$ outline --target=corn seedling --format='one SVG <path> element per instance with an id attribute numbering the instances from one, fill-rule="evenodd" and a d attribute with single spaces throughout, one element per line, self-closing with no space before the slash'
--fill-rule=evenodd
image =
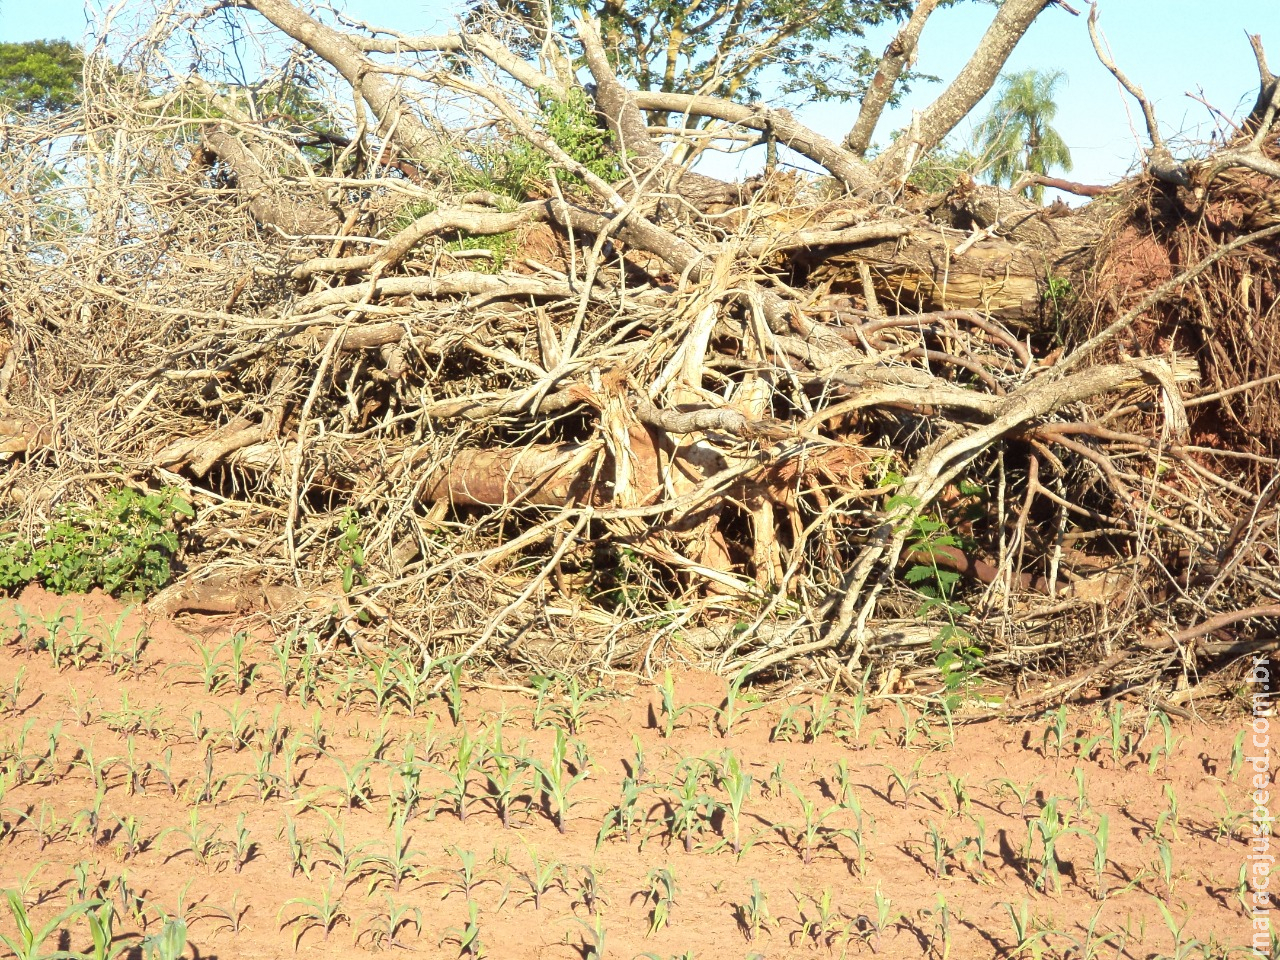
<path id="1" fill-rule="evenodd" d="M 528 775 L 529 767 L 525 758 L 504 751 L 499 733 L 483 759 L 486 765 L 482 772 L 488 784 L 488 796 L 505 829 L 511 828 L 511 817 L 515 808 L 520 802 L 529 779 Z"/>
<path id="2" fill-rule="evenodd" d="M 67 629 L 67 640 L 63 650 L 76 671 L 82 671 L 90 658 L 93 637 L 89 630 L 85 629 L 82 612 L 76 611 L 70 625 Z"/>
<path id="3" fill-rule="evenodd" d="M 461 894 L 468 902 L 472 901 L 476 889 L 486 883 L 497 883 L 498 881 L 483 874 L 476 866 L 476 854 L 472 851 L 462 849 L 456 846 L 446 847 L 446 852 L 457 858 L 458 866 L 449 871 L 451 878 L 448 891 L 441 897 L 446 900 L 451 893 Z"/>
<path id="4" fill-rule="evenodd" d="M 21 698 L 26 676 L 26 667 L 24 666 L 18 669 L 14 677 L 4 689 L 0 690 L 0 714 L 7 716 L 16 716 L 18 712 L 18 705 Z"/>
<path id="5" fill-rule="evenodd" d="M 935 878 L 939 879 L 948 876 L 948 862 L 952 857 L 955 851 L 942 831 L 934 821 L 930 820 L 926 832 L 926 837 L 929 842 L 928 848 L 932 857 L 932 864 Z"/>
<path id="6" fill-rule="evenodd" d="M 460 821 L 465 821 L 468 814 L 468 799 L 467 792 L 471 775 L 480 772 L 485 752 L 485 744 L 478 738 L 473 738 L 465 726 L 461 726 L 454 742 L 454 755 L 448 766 L 432 765 L 446 776 L 448 782 L 442 796 L 451 800 L 453 809 Z"/>
<path id="7" fill-rule="evenodd" d="M 749 667 L 742 670 L 729 680 L 725 698 L 716 710 L 716 726 L 721 736 L 727 738 L 731 736 L 736 725 L 741 722 L 749 715 L 765 706 L 760 698 L 742 693 L 742 688 L 749 674 Z"/>
<path id="8" fill-rule="evenodd" d="M 411 718 L 416 717 L 417 712 L 429 699 L 429 677 L 435 662 L 429 657 L 425 657 L 421 668 L 415 666 L 410 655 L 406 653 L 393 658 L 391 662 L 395 694 Z"/>
<path id="9" fill-rule="evenodd" d="M 91 694 L 83 698 L 75 688 L 70 689 L 67 702 L 71 709 L 72 717 L 79 726 L 84 727 L 90 726 L 98 719 L 100 700 L 98 696 Z"/>
<path id="10" fill-rule="evenodd" d="M 889 774 L 889 779 L 886 789 L 886 799 L 892 802 L 893 787 L 896 783 L 902 796 L 901 805 L 904 809 L 908 806 L 911 796 L 918 788 L 920 784 L 920 773 L 923 757 L 916 760 L 910 771 L 901 772 L 894 766 L 887 764 L 880 764 Z"/>
<path id="11" fill-rule="evenodd" d="M 1058 797 L 1050 797 L 1045 802 L 1039 817 L 1030 824 L 1031 830 L 1039 836 L 1041 842 L 1040 865 L 1041 869 L 1035 884 L 1036 889 L 1045 890 L 1045 879 L 1052 881 L 1054 892 L 1058 891 L 1060 885 L 1056 852 L 1056 845 L 1059 839 L 1069 832 L 1069 814 L 1059 811 Z"/>
<path id="12" fill-rule="evenodd" d="M 945 896 L 942 892 L 937 892 L 934 909 L 925 913 L 933 919 L 936 934 L 930 944 L 941 960 L 948 960 L 951 951 L 952 925 L 952 914 Z"/>
<path id="13" fill-rule="evenodd" d="M 1184 915 L 1180 924 L 1176 919 L 1163 898 L 1155 898 L 1156 904 L 1169 931 L 1173 942 L 1173 952 L 1168 955 L 1168 960 L 1185 960 L 1190 957 L 1196 952 L 1200 952 L 1202 956 L 1206 955 L 1201 949 L 1203 945 L 1198 939 L 1188 939 L 1183 935 L 1190 918 L 1190 910 L 1184 906 Z"/>
<path id="14" fill-rule="evenodd" d="M 128 640 L 123 637 L 125 621 L 134 611 L 134 607 L 126 607 L 110 625 L 104 618 L 99 617 L 99 622 L 102 628 L 101 652 L 110 672 L 114 675 L 123 671 L 126 667 L 136 670 L 145 636 L 145 628 L 141 628 Z"/>
<path id="15" fill-rule="evenodd" d="M 140 947 L 144 960 L 177 960 L 185 956 L 187 937 L 187 921 L 182 918 L 167 918 L 158 934 L 142 939 Z"/>
<path id="16" fill-rule="evenodd" d="M 638 823 L 643 822 L 645 817 L 639 805 L 641 792 L 650 789 L 649 785 L 642 785 L 632 776 L 626 776 L 622 781 L 618 803 L 605 813 L 596 842 L 597 849 L 608 837 L 621 832 L 625 842 L 629 843 Z"/>
<path id="17" fill-rule="evenodd" d="M 669 739 L 673 734 L 681 718 L 686 714 L 698 708 L 706 708 L 707 705 L 693 703 L 681 706 L 677 704 L 673 679 L 670 670 L 666 669 L 664 673 L 663 684 L 659 687 L 661 720 L 661 728 L 663 737 Z"/>
<path id="18" fill-rule="evenodd" d="M 741 857 L 744 847 L 741 838 L 741 825 L 743 810 L 753 784 L 753 778 L 742 769 L 740 761 L 731 751 L 726 750 L 718 774 L 718 785 L 727 795 L 728 801 L 719 805 L 726 815 L 726 823 L 729 829 L 728 841 L 736 857 Z"/>
<path id="19" fill-rule="evenodd" d="M 884 895 L 878 882 L 874 896 L 874 900 L 876 909 L 874 917 L 867 917 L 863 937 L 874 953 L 878 954 L 881 948 L 884 934 L 887 930 L 898 925 L 904 917 L 900 912 L 892 910 L 892 900 Z"/>
<path id="20" fill-rule="evenodd" d="M 257 670 L 256 665 L 249 663 L 245 658 L 251 639 L 249 633 L 241 631 L 236 633 L 221 646 L 229 651 L 228 675 L 236 694 L 244 694 L 254 682 Z"/>
<path id="21" fill-rule="evenodd" d="M 451 719 L 455 727 L 461 726 L 463 715 L 463 697 L 461 687 L 462 664 L 460 658 L 440 659 L 437 663 L 445 673 L 446 687 L 446 699 Z"/>
<path id="22" fill-rule="evenodd" d="M 277 836 L 286 840 L 290 859 L 291 871 L 290 877 L 295 877 L 300 871 L 309 881 L 311 878 L 311 869 L 313 861 L 311 853 L 313 842 L 309 839 L 301 839 L 297 832 L 297 822 L 291 818 L 286 817 Z"/>
<path id="23" fill-rule="evenodd" d="M 572 804 L 570 793 L 575 786 L 589 775 L 587 769 L 580 769 L 576 774 L 570 775 L 566 768 L 567 741 L 563 729 L 556 729 L 551 762 L 545 765 L 536 760 L 529 761 L 530 765 L 538 774 L 541 781 L 541 791 L 550 810 L 554 815 L 556 826 L 560 833 L 564 834 L 568 814 Z"/>
<path id="24" fill-rule="evenodd" d="M 1162 840 L 1164 836 L 1164 830 L 1167 826 L 1170 834 L 1174 839 L 1178 839 L 1179 813 L 1178 797 L 1172 784 L 1166 783 L 1163 788 L 1164 795 L 1168 804 L 1167 808 L 1158 816 L 1153 830 L 1153 834 L 1157 840 Z"/>
<path id="25" fill-rule="evenodd" d="M 576 918 L 590 936 L 590 943 L 585 942 L 579 951 L 584 960 L 604 960 L 607 930 L 603 915 L 600 911 L 593 911 L 591 924 L 579 918 Z"/>
<path id="26" fill-rule="evenodd" d="M 559 718 L 570 736 L 577 736 L 587 720 L 589 703 L 606 691 L 600 687 L 585 688 L 581 686 L 577 677 L 573 675 L 564 685 L 563 702 L 553 704 L 545 711 Z"/>
<path id="27" fill-rule="evenodd" d="M 527 889 L 521 902 L 532 902 L 536 911 L 541 909 L 543 897 L 552 889 L 564 890 L 564 865 L 558 861 L 541 859 L 534 845 L 525 844 L 531 861 L 529 868 L 516 874 L 524 881 Z"/>
<path id="28" fill-rule="evenodd" d="M 122 860 L 127 860 L 147 851 L 156 838 L 155 834 L 149 837 L 143 833 L 141 821 L 134 815 L 130 814 L 125 816 L 116 818 L 116 828 L 113 835 L 118 842 Z"/>
<path id="29" fill-rule="evenodd" d="M 468 914 L 466 923 L 460 926 L 448 928 L 439 942 L 440 946 L 449 942 L 458 943 L 459 957 L 481 958 L 485 955 L 486 947 L 480 938 L 479 911 L 478 905 L 473 901 L 468 901 Z"/>
<path id="30" fill-rule="evenodd" d="M 229 708 L 221 708 L 227 717 L 228 727 L 224 739 L 232 748 L 233 752 L 239 752 L 250 744 L 257 730 L 257 718 L 256 713 L 246 712 L 242 704 L 238 703 Z"/>
<path id="31" fill-rule="evenodd" d="M 815 743 L 826 732 L 832 728 L 838 717 L 840 708 L 835 705 L 829 693 L 825 693 L 817 705 L 810 708 L 809 721 L 805 733 L 805 740 L 809 743 Z"/>
<path id="32" fill-rule="evenodd" d="M 805 704 L 795 704 L 785 706 L 770 733 L 770 742 L 791 742 L 795 740 L 804 738 L 806 726 L 805 716 L 810 712 L 811 708 Z"/>
<path id="33" fill-rule="evenodd" d="M 1041 755 L 1047 758 L 1050 741 L 1052 742 L 1056 759 L 1060 759 L 1067 742 L 1068 716 L 1067 708 L 1064 703 L 1058 707 L 1051 717 L 1042 736 Z"/>
<path id="34" fill-rule="evenodd" d="M 71 763 L 71 767 L 81 766 L 85 769 L 97 789 L 105 790 L 107 777 L 112 769 L 120 761 L 118 757 L 112 756 L 99 758 L 95 756 L 93 744 L 82 744 L 78 744 L 78 751 Z"/>
<path id="35" fill-rule="evenodd" d="M 1009 916 L 1013 931 L 1013 945 L 1009 952 L 1010 957 L 1019 957 L 1029 953 L 1035 960 L 1040 960 L 1045 954 L 1048 932 L 1041 921 L 1030 912 L 1028 904 L 1024 899 L 1016 910 L 1011 902 L 1002 902 Z"/>
<path id="36" fill-rule="evenodd" d="M 1223 837 L 1233 837 L 1240 829 L 1241 825 L 1248 820 L 1248 815 L 1245 811 L 1235 809 L 1223 788 L 1219 786 L 1217 787 L 1223 806 L 1223 813 L 1218 818 L 1215 825 L 1215 842 L 1220 842 Z"/>
<path id="37" fill-rule="evenodd" d="M 332 887 L 328 887 L 319 899 L 292 898 L 286 901 L 277 916 L 278 922 L 289 907 L 295 905 L 299 908 L 290 919 L 281 923 L 281 930 L 292 925 L 296 925 L 294 944 L 295 953 L 303 935 L 312 928 L 319 927 L 322 932 L 322 939 L 327 942 L 331 933 L 339 923 L 351 923 L 350 917 L 340 898 L 334 898 Z"/>
<path id="38" fill-rule="evenodd" d="M 342 878 L 347 887 L 369 873 L 369 864 L 373 858 L 365 852 L 372 846 L 372 841 L 363 843 L 353 844 L 348 842 L 341 822 L 326 811 L 320 811 L 329 824 L 328 834 L 321 842 L 322 849 L 312 860 L 312 866 L 321 862 L 329 864 Z"/>
<path id="39" fill-rule="evenodd" d="M 670 868 L 655 868 L 649 871 L 647 878 L 648 888 L 637 895 L 650 907 L 650 923 L 647 936 L 652 936 L 666 927 L 670 921 L 672 908 L 676 905 L 677 886 L 675 877 Z"/>
<path id="40" fill-rule="evenodd" d="M 1228 778 L 1234 782 L 1238 777 L 1244 762 L 1244 749 L 1245 731 L 1240 731 L 1233 741 L 1227 772 Z"/>
<path id="41" fill-rule="evenodd" d="M 1009 778 L 1003 778 L 995 783 L 999 792 L 1011 794 L 1019 804 L 1020 810 L 1020 817 L 1025 820 L 1027 813 L 1027 809 L 1034 796 L 1034 789 L 1039 782 L 1038 780 L 1022 785 Z"/>
<path id="42" fill-rule="evenodd" d="M 684 760 L 678 768 L 675 775 L 679 785 L 673 787 L 671 832 L 672 838 L 682 840 L 685 853 L 691 853 L 697 839 L 705 829 L 710 829 L 713 816 L 719 805 L 705 790 L 703 783 L 706 763 L 699 760 Z"/>
<path id="43" fill-rule="evenodd" d="M 42 952 L 42 944 L 68 921 L 98 907 L 101 902 L 96 900 L 72 904 L 41 927 L 37 928 L 33 926 L 24 903 L 15 890 L 4 890 L 13 923 L 17 931 L 15 937 L 0 933 L 0 941 L 14 956 L 15 960 L 58 960 L 80 956 L 66 951 Z"/>
<path id="44" fill-rule="evenodd" d="M 250 833 L 245 824 L 245 813 L 240 813 L 237 818 L 234 837 L 230 843 L 234 873 L 240 873 L 245 865 L 256 855 L 258 845 L 251 840 Z"/>
<path id="45" fill-rule="evenodd" d="M 166 862 L 189 852 L 199 865 L 208 866 L 213 858 L 224 849 L 225 842 L 217 839 L 221 827 L 216 824 L 206 829 L 200 823 L 200 809 L 198 805 L 190 811 L 187 828 L 173 827 L 162 830 L 158 837 L 163 837 L 169 834 L 177 834 L 184 844 L 166 858 Z"/>
<path id="46" fill-rule="evenodd" d="M 396 947 L 404 949 L 412 949 L 411 943 L 401 940 L 401 933 L 412 927 L 419 938 L 422 932 L 422 914 L 419 908 L 396 903 L 390 894 L 385 894 L 386 908 L 372 915 L 365 927 L 356 935 L 356 945 L 367 936 L 369 948 L 376 951 L 388 947 Z"/>
<path id="47" fill-rule="evenodd" d="M 575 905 L 580 905 L 591 914 L 598 914 L 602 906 L 608 904 L 608 900 L 605 896 L 602 888 L 601 873 L 596 867 L 590 864 L 584 864 L 579 867 L 577 882 L 575 886 Z"/>
<path id="48" fill-rule="evenodd" d="M 748 942 L 754 942 L 763 930 L 772 926 L 774 921 L 769 911 L 766 892 L 760 887 L 759 881 L 753 878 L 751 882 L 751 895 L 747 900 L 734 906 L 735 915 L 740 928 Z"/>
<path id="49" fill-rule="evenodd" d="M 1169 897 L 1173 897 L 1176 892 L 1175 888 L 1180 876 L 1175 869 L 1172 845 L 1166 841 L 1160 841 L 1157 846 L 1156 871 L 1163 882 Z"/>
<path id="50" fill-rule="evenodd" d="M 791 832 L 793 845 L 801 855 L 804 864 L 810 864 L 815 850 L 825 845 L 834 846 L 834 839 L 839 836 L 849 836 L 847 831 L 826 826 L 826 821 L 835 814 L 845 809 L 838 805 L 832 805 L 820 813 L 817 808 L 796 786 L 788 784 L 800 805 L 804 821 L 798 826 L 786 824 L 781 825 Z"/>
<path id="51" fill-rule="evenodd" d="M 200 906 L 199 920 L 218 921 L 214 925 L 210 935 L 214 936 L 224 931 L 236 936 L 242 931 L 244 918 L 252 908 L 248 905 L 240 906 L 237 892 L 232 895 L 228 906 L 222 907 L 216 905 L 204 904 Z"/>
<path id="52" fill-rule="evenodd" d="M 971 809 L 971 801 L 965 776 L 946 772 L 947 792 L 940 794 L 944 801 L 944 805 L 952 816 L 969 813 Z"/>
<path id="53" fill-rule="evenodd" d="M 847 941 L 849 934 L 849 925 L 841 923 L 840 911 L 834 904 L 831 890 L 825 887 L 817 899 L 804 895 L 793 894 L 797 904 L 800 925 L 799 938 L 801 942 L 808 942 L 815 946 L 824 945 L 831 948 L 837 940 Z"/>
<path id="54" fill-rule="evenodd" d="M 92 946 L 89 952 L 83 956 L 85 960 L 112 960 L 133 946 L 127 942 L 116 943 L 113 930 L 115 917 L 114 905 L 109 902 L 100 902 L 98 906 L 85 912 L 90 934 Z"/>
<path id="55" fill-rule="evenodd" d="M 1167 771 L 1167 766 L 1176 751 L 1178 745 L 1185 739 L 1174 734 L 1172 723 L 1168 715 L 1162 711 L 1155 711 L 1154 715 L 1161 728 L 1161 741 L 1150 749 L 1148 757 L 1148 768 L 1149 774 L 1153 775 L 1162 758 Z"/>
<path id="56" fill-rule="evenodd" d="M 335 754 L 326 751 L 326 756 L 334 763 L 341 775 L 341 784 L 326 787 L 316 793 L 337 792 L 342 800 L 342 804 L 346 809 L 366 808 L 372 800 L 372 789 L 369 778 L 369 769 L 377 761 L 370 756 L 349 765 Z"/>
<path id="57" fill-rule="evenodd" d="M 408 879 L 418 879 L 420 875 L 419 857 L 422 852 L 411 848 L 412 838 L 405 835 L 405 820 L 399 817 L 392 826 L 391 847 L 387 853 L 379 855 L 372 855 L 367 858 L 368 869 L 373 878 L 370 884 L 371 891 L 381 879 L 389 880 L 395 892 L 399 892 L 404 881 Z"/>

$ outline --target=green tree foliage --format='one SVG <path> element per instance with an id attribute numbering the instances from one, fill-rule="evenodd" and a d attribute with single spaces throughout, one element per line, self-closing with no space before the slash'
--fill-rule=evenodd
<path id="1" fill-rule="evenodd" d="M 79 101 L 84 54 L 66 40 L 37 40 L 18 43 L 0 43 L 0 111 L 8 113 L 55 112 L 70 108 Z"/>
<path id="2" fill-rule="evenodd" d="M 781 72 L 781 83 L 769 91 L 770 99 L 802 91 L 808 100 L 860 98 L 880 56 L 855 42 L 871 27 L 910 16 L 913 0 L 635 0 L 554 0 L 552 11 L 557 32 L 563 32 L 567 21 L 579 17 L 596 20 L 621 78 L 642 90 L 709 94 L 740 101 L 761 100 L 763 72 L 773 65 Z M 518 15 L 529 23 L 544 23 L 544 0 L 474 0 L 473 13 L 491 9 Z"/>
<path id="3" fill-rule="evenodd" d="M 1032 69 L 1002 76 L 996 101 L 987 116 L 975 130 L 973 144 L 984 160 L 985 172 L 992 183 L 1012 185 L 1024 171 L 1046 175 L 1052 170 L 1070 171 L 1072 167 L 1070 151 L 1062 137 L 1050 125 L 1057 111 L 1054 95 L 1058 85 L 1067 78 L 1062 71 L 1040 71 Z M 1044 187 L 1034 184 L 1027 192 L 1036 202 L 1042 202 Z"/>

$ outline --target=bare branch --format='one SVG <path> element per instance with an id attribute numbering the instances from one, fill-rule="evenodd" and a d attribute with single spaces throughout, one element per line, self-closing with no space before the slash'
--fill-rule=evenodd
<path id="1" fill-rule="evenodd" d="M 1098 5 L 1095 1 L 1091 6 L 1088 23 L 1090 37 L 1099 60 L 1113 75 L 1116 79 L 1140 104 L 1152 146 L 1148 156 L 1148 169 L 1153 176 L 1162 181 L 1180 186 L 1190 185 L 1190 177 L 1184 165 L 1175 161 L 1160 133 L 1153 107 L 1140 87 L 1127 78 L 1107 52 L 1097 27 Z"/>
<path id="2" fill-rule="evenodd" d="M 871 164 L 872 170 L 886 182 L 903 182 L 915 157 L 921 156 L 936 147 L 991 89 L 1010 54 L 1035 19 L 1053 0 L 1005 0 L 969 61 L 948 87 L 919 117 L 918 127 L 892 144 Z"/>
<path id="3" fill-rule="evenodd" d="M 862 103 L 856 122 L 843 141 L 846 148 L 860 158 L 865 156 L 879 120 L 892 95 L 894 87 L 903 70 L 915 62 L 919 38 L 927 20 L 936 7 L 939 0 L 920 0 L 907 23 L 887 47 Z"/>

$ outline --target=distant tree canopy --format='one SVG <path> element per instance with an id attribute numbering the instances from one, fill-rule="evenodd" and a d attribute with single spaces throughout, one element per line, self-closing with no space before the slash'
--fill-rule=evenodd
<path id="1" fill-rule="evenodd" d="M 619 76 L 643 91 L 708 94 L 742 102 L 762 99 L 762 71 L 776 65 L 783 82 L 769 93 L 786 95 L 803 91 L 807 100 L 853 100 L 861 98 L 881 56 L 858 43 L 868 29 L 890 21 L 905 22 L 916 5 L 912 0 L 741 0 L 735 3 L 701 0 L 563 0 L 552 5 L 552 15 L 558 25 L 578 17 L 595 20 Z M 473 0 L 473 16 L 487 10 L 517 14 L 527 22 L 546 21 L 542 0 Z M 907 91 L 901 80 L 896 96 Z M 937 6 L 947 6 L 960 0 L 947 0 Z"/>
<path id="2" fill-rule="evenodd" d="M 83 53 L 66 40 L 35 40 L 18 43 L 0 43 L 0 108 L 7 112 L 24 113 L 62 111 L 74 105 L 80 96 Z"/>

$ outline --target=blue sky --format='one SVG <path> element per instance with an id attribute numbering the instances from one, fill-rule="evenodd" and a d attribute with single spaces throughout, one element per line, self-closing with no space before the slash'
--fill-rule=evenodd
<path id="1" fill-rule="evenodd" d="M 1272 70 L 1280 70 L 1280 0 L 1102 0 L 1100 24 L 1121 67 L 1153 100 L 1166 135 L 1203 139 L 1214 129 L 1207 110 L 1185 94 L 1201 94 L 1213 105 L 1234 116 L 1253 103 L 1257 85 L 1256 69 L 1245 32 L 1260 33 L 1269 48 Z M 1085 22 L 1086 0 L 1072 0 L 1083 14 L 1074 18 L 1056 5 L 1040 16 L 1011 58 L 1007 69 L 1060 69 L 1068 75 L 1067 85 L 1060 91 L 1056 126 L 1072 150 L 1075 166 L 1073 179 L 1106 184 L 1124 175 L 1136 161 L 1145 138 L 1141 114 L 1092 54 Z M 918 69 L 947 79 L 955 74 L 974 47 L 994 12 L 989 5 L 964 4 L 959 8 L 935 13 L 923 35 Z M 84 6 L 75 0 L 0 0 L 0 41 L 63 37 L 78 40 L 89 22 Z M 433 33 L 448 29 L 455 4 L 449 0 L 337 0 L 351 17 L 406 32 Z M 853 121 L 855 106 L 823 105 L 798 110 L 800 117 L 830 137 L 840 138 Z M 884 143 L 890 130 L 905 125 L 909 114 L 900 111 L 885 117 L 876 135 Z M 939 87 L 921 83 L 907 106 L 926 106 Z M 745 175 L 759 166 L 759 158 L 748 154 L 735 171 Z M 871 49 L 881 50 L 891 35 L 891 29 L 869 37 Z M 130 4 L 120 22 L 136 20 L 144 4 Z"/>

